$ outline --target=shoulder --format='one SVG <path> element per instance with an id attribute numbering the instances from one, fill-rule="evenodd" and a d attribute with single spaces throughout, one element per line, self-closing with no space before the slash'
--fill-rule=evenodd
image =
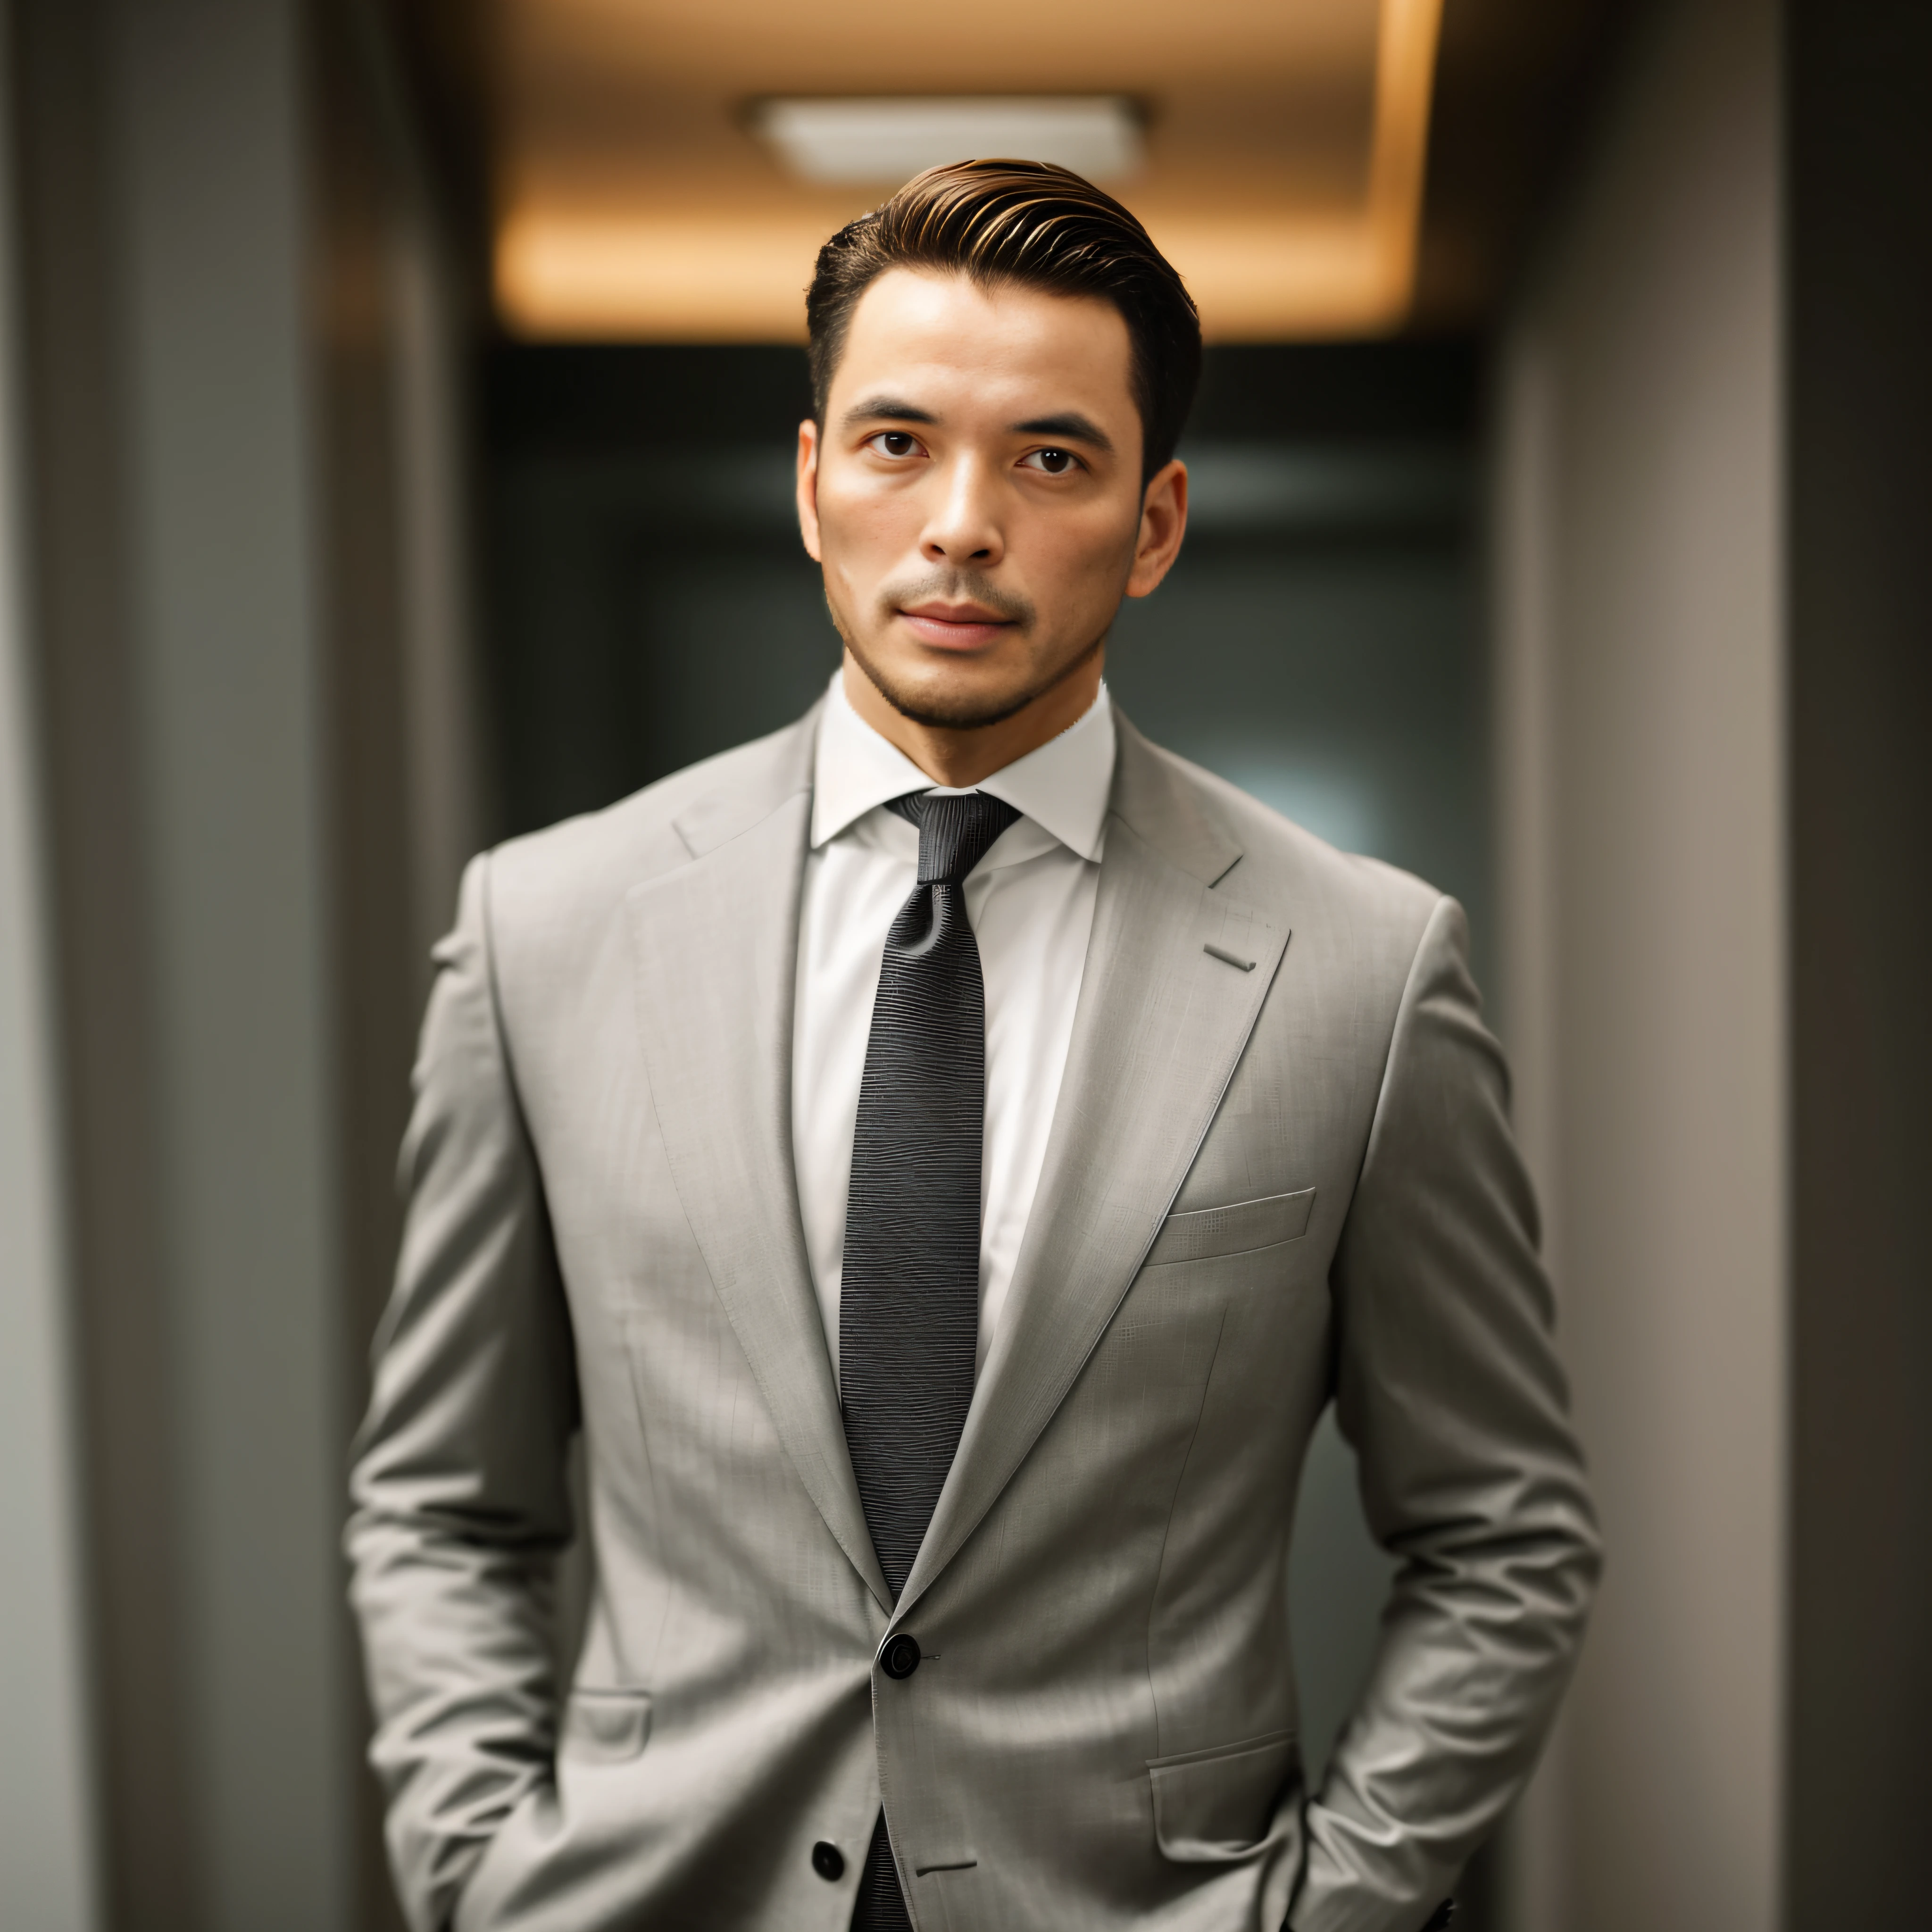
<path id="1" fill-rule="evenodd" d="M 1293 929 L 1299 949 L 1318 944 L 1366 963 L 1376 957 L 1406 969 L 1444 898 L 1437 887 L 1377 859 L 1344 853 L 1226 781 L 1124 727 L 1121 736 L 1122 781 L 1116 788 L 1130 823 L 1159 844 L 1177 831 L 1205 858 L 1193 867 L 1214 890 L 1253 906 L 1265 916 Z"/>
<path id="2" fill-rule="evenodd" d="M 494 932 L 540 931 L 557 937 L 604 919 L 636 884 L 686 864 L 722 838 L 758 821 L 809 784 L 818 714 L 817 709 L 778 732 L 688 766 L 602 810 L 581 815 L 500 844 L 486 856 L 489 916 Z"/>

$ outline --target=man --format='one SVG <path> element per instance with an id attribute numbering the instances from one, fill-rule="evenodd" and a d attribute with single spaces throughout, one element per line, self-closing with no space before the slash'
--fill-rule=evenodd
<path id="1" fill-rule="evenodd" d="M 1135 734 L 1100 682 L 1119 600 L 1155 590 L 1182 542 L 1187 477 L 1172 454 L 1198 369 L 1198 326 L 1181 283 L 1124 209 L 1061 170 L 988 162 L 933 170 L 826 244 L 808 302 L 817 408 L 800 434 L 799 514 L 846 653 L 828 697 L 797 725 L 475 862 L 429 1010 L 406 1162 L 410 1216 L 356 1474 L 352 1549 L 400 1884 L 416 1927 L 579 1932 L 623 1928 L 1415 1932 L 1526 1774 L 1576 1649 L 1597 1561 L 1497 1049 L 1480 1026 L 1456 904 L 1390 868 L 1343 856 Z M 1402 1561 L 1372 1679 L 1317 1792 L 1303 1786 L 1285 1592 L 1292 1508 L 1309 1434 L 1331 1395 L 1357 1452 L 1372 1526 Z M 588 1627 L 566 1692 L 553 1676 L 552 1564 L 580 1530 L 595 1563 Z M 588 1516 L 574 1524 L 566 1464 L 582 1431 Z"/>

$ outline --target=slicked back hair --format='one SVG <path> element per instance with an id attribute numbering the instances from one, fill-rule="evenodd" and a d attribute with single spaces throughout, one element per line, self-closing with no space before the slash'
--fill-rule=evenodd
<path id="1" fill-rule="evenodd" d="M 1078 174 L 1048 163 L 977 159 L 937 166 L 913 178 L 876 209 L 838 230 L 821 248 L 806 300 L 810 367 L 815 407 L 822 429 L 829 392 L 859 300 L 877 278 L 895 268 L 964 274 L 986 290 L 1013 285 L 1110 302 L 1124 317 L 1130 338 L 1132 388 L 1143 428 L 1143 482 L 1171 460 L 1194 398 L 1202 362 L 1198 314 L 1180 278 L 1131 212 Z"/>

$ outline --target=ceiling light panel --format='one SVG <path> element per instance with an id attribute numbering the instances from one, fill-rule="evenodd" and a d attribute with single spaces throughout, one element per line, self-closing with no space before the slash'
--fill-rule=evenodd
<path id="1" fill-rule="evenodd" d="M 791 175 L 806 182 L 831 185 L 893 186 L 934 166 L 966 158 L 1019 158 L 1058 164 L 1096 181 L 1118 182 L 1138 173 L 1144 160 L 1139 118 L 1132 102 L 1119 96 L 1028 98 L 1022 96 L 771 100 L 754 109 L 751 124 Z"/>

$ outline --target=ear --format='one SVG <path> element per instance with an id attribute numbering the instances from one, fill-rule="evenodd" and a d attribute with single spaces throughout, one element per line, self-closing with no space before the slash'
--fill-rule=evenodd
<path id="1" fill-rule="evenodd" d="M 1139 598 L 1151 594 L 1167 574 L 1180 551 L 1186 526 L 1188 497 L 1188 476 L 1185 464 L 1177 459 L 1170 460 L 1145 486 L 1132 564 L 1126 587 L 1126 596 Z"/>
<path id="2" fill-rule="evenodd" d="M 805 549 L 814 562 L 823 562 L 816 498 L 817 472 L 819 450 L 819 432 L 815 421 L 808 418 L 800 424 L 796 465 L 796 494 L 801 536 Z"/>

